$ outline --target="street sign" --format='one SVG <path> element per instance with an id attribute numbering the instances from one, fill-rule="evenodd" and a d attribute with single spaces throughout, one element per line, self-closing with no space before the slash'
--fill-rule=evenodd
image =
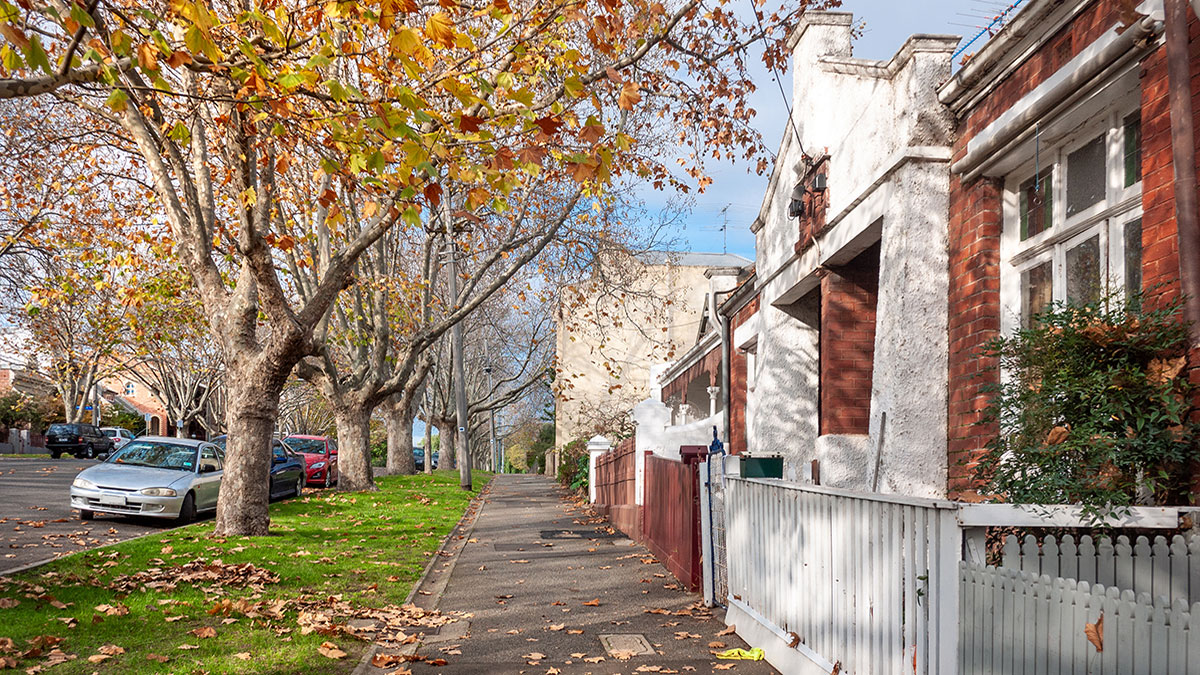
<path id="1" fill-rule="evenodd" d="M 144 413 L 143 416 L 144 421 L 148 423 L 151 421 L 152 417 L 153 416 L 149 413 Z"/>

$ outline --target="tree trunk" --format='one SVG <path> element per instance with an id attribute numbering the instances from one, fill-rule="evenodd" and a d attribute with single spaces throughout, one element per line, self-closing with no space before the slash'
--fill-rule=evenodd
<path id="1" fill-rule="evenodd" d="M 452 425 L 440 425 L 439 430 L 440 445 L 439 452 L 439 469 L 448 469 L 452 470 L 456 468 L 457 464 L 456 448 L 457 444 L 456 433 Z M 445 433 L 444 429 L 450 429 L 450 433 Z"/>
<path id="2" fill-rule="evenodd" d="M 227 425 L 229 433 L 216 514 L 215 534 L 219 536 L 258 536 L 268 534 L 269 522 L 268 505 L 269 491 L 263 488 L 269 478 L 272 435 L 278 413 L 278 402 L 282 387 L 273 386 L 267 373 L 247 371 L 229 379 Z"/>
<path id="3" fill-rule="evenodd" d="M 424 420 L 424 445 L 425 459 L 423 471 L 427 474 L 431 474 L 433 470 L 433 462 L 432 423 L 428 418 Z"/>
<path id="4" fill-rule="evenodd" d="M 360 404 L 351 404 L 337 407 L 335 413 L 339 450 L 338 463 L 339 475 L 338 489 L 345 491 L 362 491 L 375 489 L 370 459 L 370 448 L 369 444 L 371 408 Z"/>
<path id="5" fill-rule="evenodd" d="M 413 452 L 412 433 L 414 416 L 412 410 L 407 407 L 400 409 L 390 401 L 387 405 L 387 416 L 385 421 L 387 429 L 387 467 L 391 475 L 399 474 L 410 475 L 416 473 L 415 460 Z M 429 462 L 430 451 L 426 450 L 426 462 Z"/>

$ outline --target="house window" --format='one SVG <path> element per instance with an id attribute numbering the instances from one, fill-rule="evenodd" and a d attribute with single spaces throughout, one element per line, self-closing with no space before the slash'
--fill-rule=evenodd
<path id="1" fill-rule="evenodd" d="M 136 388 L 134 383 L 130 382 L 126 382 L 124 386 L 124 395 L 128 397 L 135 396 L 136 392 Z"/>
<path id="2" fill-rule="evenodd" d="M 1034 162 L 1009 177 L 1009 208 L 1006 225 L 1007 286 L 1011 291 L 1006 303 L 1019 317 L 1020 326 L 1029 327 L 1031 318 L 1055 302 L 1085 305 L 1117 291 L 1131 293 L 1141 289 L 1141 184 L 1140 114 L 1125 115 L 1105 114 L 1082 126 L 1079 133 L 1050 147 L 1041 146 Z"/>

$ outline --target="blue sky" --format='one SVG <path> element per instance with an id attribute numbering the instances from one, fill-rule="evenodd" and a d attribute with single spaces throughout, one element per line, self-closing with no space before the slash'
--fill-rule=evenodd
<path id="1" fill-rule="evenodd" d="M 909 36 L 915 33 L 930 33 L 974 36 L 986 21 L 983 17 L 1003 8 L 1007 3 L 990 0 L 846 0 L 840 10 L 853 12 L 856 20 L 866 20 L 865 31 L 854 47 L 855 57 L 885 60 L 890 58 Z M 728 251 L 754 259 L 754 238 L 748 227 L 757 214 L 768 179 L 767 175 L 759 176 L 747 170 L 749 165 L 723 163 L 708 166 L 714 182 L 703 194 L 697 195 L 687 224 L 678 235 L 677 249 L 683 250 L 720 252 L 722 248 L 722 209 L 728 204 Z M 767 69 L 758 62 L 759 83 L 751 104 L 758 113 L 756 125 L 768 147 L 775 149 L 781 139 L 786 116 L 779 90 Z M 791 96 L 790 73 L 781 73 L 785 92 Z M 652 203 L 659 199 L 649 194 L 646 201 Z"/>

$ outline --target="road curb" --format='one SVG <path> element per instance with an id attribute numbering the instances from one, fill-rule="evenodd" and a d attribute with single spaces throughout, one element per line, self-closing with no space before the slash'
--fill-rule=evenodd
<path id="1" fill-rule="evenodd" d="M 491 479 L 469 503 L 463 515 L 443 540 L 438 549 L 434 552 L 419 578 L 414 583 L 403 603 L 412 604 L 417 595 L 441 559 L 441 554 L 458 541 L 466 542 L 472 533 L 485 497 L 491 489 Z M 380 652 L 381 646 L 377 643 L 371 643 L 351 675 L 362 675 L 383 670 L 374 667 L 371 662 L 375 655 Z M 454 554 L 445 570 L 447 578 L 452 574 L 462 550 L 461 546 L 458 552 Z M 445 584 L 435 597 L 431 596 L 435 609 L 440 600 Z M 404 650 L 415 652 L 421 643 L 414 643 Z M 476 507 L 472 513 L 472 506 Z"/>
<path id="2" fill-rule="evenodd" d="M 13 576 L 55 562 L 68 559 L 73 556 L 116 546 L 150 536 L 160 536 L 189 525 L 182 525 L 176 527 L 168 528 L 158 531 L 147 532 L 118 541 L 69 552 L 61 556 L 47 559 L 8 570 L 0 571 L 0 578 Z"/>
<path id="3" fill-rule="evenodd" d="M 486 495 L 490 492 L 492 481 L 490 480 L 471 501 L 463 515 L 443 541 L 438 550 L 434 553 L 422 574 L 414 584 L 405 600 L 405 604 L 413 603 L 418 593 L 425 584 L 443 553 L 457 541 L 462 541 L 465 548 L 466 541 L 472 534 Z M 462 547 L 450 557 L 450 564 L 444 569 L 447 577 L 452 574 L 461 553 Z M 433 604 L 432 608 L 436 609 L 440 601 L 445 585 L 435 596 L 429 596 Z M 472 514 L 471 506 L 477 506 Z M 455 539 L 456 533 L 460 537 Z"/>

